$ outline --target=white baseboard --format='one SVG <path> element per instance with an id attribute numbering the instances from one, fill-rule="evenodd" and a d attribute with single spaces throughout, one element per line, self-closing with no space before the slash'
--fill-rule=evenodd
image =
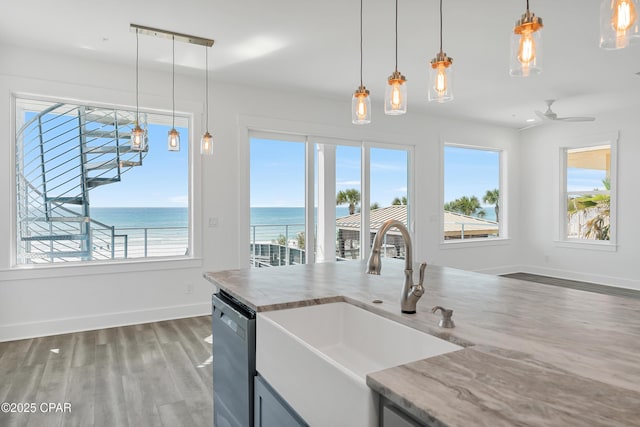
<path id="1" fill-rule="evenodd" d="M 211 305 L 207 303 L 200 303 L 196 304 L 165 307 L 146 310 L 100 314 L 96 316 L 92 316 L 57 319 L 38 322 L 23 323 L 0 326 L 0 342 L 84 331 L 145 323 L 211 314 Z"/>

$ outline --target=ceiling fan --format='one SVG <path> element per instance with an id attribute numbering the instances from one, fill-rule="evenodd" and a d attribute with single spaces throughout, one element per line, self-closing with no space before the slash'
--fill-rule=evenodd
<path id="1" fill-rule="evenodd" d="M 535 112 L 537 116 L 544 120 L 562 121 L 571 122 L 577 122 L 594 121 L 596 117 L 582 116 L 564 117 L 560 117 L 551 109 L 551 105 L 556 101 L 554 100 L 544 100 L 547 105 L 547 109 L 544 113 L 536 110 Z"/>

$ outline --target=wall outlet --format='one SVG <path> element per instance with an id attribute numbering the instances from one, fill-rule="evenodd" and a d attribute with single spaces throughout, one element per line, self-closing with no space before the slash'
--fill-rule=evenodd
<path id="1" fill-rule="evenodd" d="M 194 285 L 190 283 L 185 285 L 185 294 L 192 294 L 194 290 Z"/>
<path id="2" fill-rule="evenodd" d="M 212 228 L 214 228 L 218 226 L 218 218 L 216 217 L 210 217 L 208 220 L 208 226 Z"/>

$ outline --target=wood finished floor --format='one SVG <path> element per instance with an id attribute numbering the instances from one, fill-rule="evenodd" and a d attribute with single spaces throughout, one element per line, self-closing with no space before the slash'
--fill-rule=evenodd
<path id="1" fill-rule="evenodd" d="M 71 411 L 67 413 L 8 414 L 0 412 L 0 427 L 28 426 L 129 427 L 158 426 L 170 427 L 187 426 L 213 426 L 213 399 L 211 335 L 211 316 L 197 317 L 15 341 L 0 343 L 0 402 L 35 403 L 39 406 L 42 402 L 71 403 Z"/>

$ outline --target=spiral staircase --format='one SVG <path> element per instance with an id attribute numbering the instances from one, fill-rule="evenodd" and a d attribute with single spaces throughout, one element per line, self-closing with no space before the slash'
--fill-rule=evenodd
<path id="1" fill-rule="evenodd" d="M 135 112 L 96 107 L 58 103 L 50 104 L 43 109 L 24 108 L 24 124 L 16 131 L 17 205 L 18 246 L 17 255 L 18 264 L 44 263 L 112 259 L 126 256 L 126 236 L 115 234 L 115 228 L 92 219 L 90 209 L 90 191 L 95 188 L 120 182 L 123 174 L 135 167 L 142 166 L 146 151 L 133 150 L 130 143 L 131 131 L 135 125 Z"/>

